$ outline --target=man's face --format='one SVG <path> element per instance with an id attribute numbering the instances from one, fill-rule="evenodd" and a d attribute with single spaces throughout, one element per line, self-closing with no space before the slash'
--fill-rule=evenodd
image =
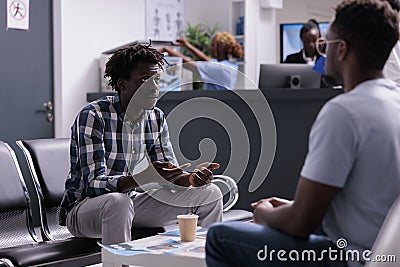
<path id="1" fill-rule="evenodd" d="M 126 81 L 126 85 L 124 94 L 127 99 L 130 103 L 130 105 L 133 105 L 138 108 L 145 110 L 153 109 L 155 105 L 159 95 L 159 87 L 158 85 L 160 77 L 160 69 L 158 65 L 153 63 L 143 62 L 139 62 L 134 70 L 130 74 L 130 78 Z"/>
<path id="2" fill-rule="evenodd" d="M 332 43 L 328 44 L 326 48 L 326 53 L 325 68 L 327 79 L 336 84 L 342 84 L 343 79 L 340 70 L 341 70 L 338 59 L 338 55 L 340 43 L 336 42 L 337 43 Z M 326 35 L 326 39 L 327 39 L 329 43 L 329 40 L 334 40 L 340 38 L 329 28 Z"/>

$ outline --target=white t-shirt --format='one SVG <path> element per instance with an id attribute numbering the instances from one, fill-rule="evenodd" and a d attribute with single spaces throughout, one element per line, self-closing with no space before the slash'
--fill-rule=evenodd
<path id="1" fill-rule="evenodd" d="M 305 178 L 324 184 L 341 188 L 333 200 L 323 222 L 324 230 L 335 243 L 340 238 L 346 239 L 348 243 L 347 249 L 370 250 L 377 236 L 379 230 L 391 205 L 400 194 L 400 87 L 390 80 L 386 79 L 378 79 L 364 82 L 349 92 L 338 96 L 328 102 L 321 110 L 311 130 L 309 141 L 309 150 L 301 174 Z M 354 262 L 348 262 L 348 266 L 359 266 Z"/>
<path id="2" fill-rule="evenodd" d="M 392 50 L 392 51 L 384 67 L 383 72 L 385 77 L 394 81 L 398 83 L 400 83 L 400 41 L 398 41 Z"/>
<path id="3" fill-rule="evenodd" d="M 235 84 L 237 76 L 238 69 L 238 65 L 234 62 L 227 60 L 217 61 L 216 59 L 212 59 L 209 61 L 196 61 L 196 65 L 202 79 L 205 83 L 205 90 L 232 90 Z"/>

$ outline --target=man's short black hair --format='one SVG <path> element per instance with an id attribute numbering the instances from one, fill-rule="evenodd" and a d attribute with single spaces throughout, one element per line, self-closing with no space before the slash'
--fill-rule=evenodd
<path id="1" fill-rule="evenodd" d="M 148 45 L 138 44 L 122 48 L 113 54 L 106 64 L 106 68 L 104 78 L 109 77 L 109 84 L 114 90 L 119 91 L 117 83 L 120 78 L 129 79 L 130 74 L 137 66 L 138 62 L 144 62 L 157 64 L 162 69 L 165 62 L 164 55 L 157 50 Z"/>
<path id="2" fill-rule="evenodd" d="M 384 0 L 386 1 L 390 4 L 393 9 L 398 12 L 400 11 L 400 0 Z"/>
<path id="3" fill-rule="evenodd" d="M 388 58 L 393 47 L 399 39 L 399 30 L 398 15 L 390 6 L 388 2 L 380 0 L 343 0 L 336 8 L 336 14 L 334 20 L 331 25 L 331 31 L 337 34 L 337 38 L 344 40 L 348 44 L 349 48 L 355 52 L 360 63 L 360 66 L 364 66 L 370 69 L 377 69 L 382 70 L 385 63 Z"/>
<path id="4" fill-rule="evenodd" d="M 320 35 L 320 30 L 318 22 L 314 19 L 309 19 L 308 22 L 303 25 L 300 31 L 300 37 L 302 41 L 303 39 L 303 35 L 308 32 L 312 30 L 313 29 L 317 29 Z"/>

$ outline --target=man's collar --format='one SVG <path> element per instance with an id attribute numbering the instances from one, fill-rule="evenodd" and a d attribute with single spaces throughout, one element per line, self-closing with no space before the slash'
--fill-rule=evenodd
<path id="1" fill-rule="evenodd" d="M 119 94 L 118 92 L 114 95 L 113 100 L 113 105 L 116 111 L 118 116 L 120 116 L 123 120 L 125 113 L 123 110 L 120 100 Z"/>
<path id="2" fill-rule="evenodd" d="M 121 101 L 120 103 L 120 98 L 118 93 L 116 93 L 113 98 L 113 105 L 117 113 L 118 117 L 120 117 L 121 120 L 127 120 L 127 118 L 125 118 L 125 113 L 122 108 Z M 144 110 L 144 111 L 141 115 L 136 122 L 139 122 L 145 119 L 150 111 L 146 110 Z"/>

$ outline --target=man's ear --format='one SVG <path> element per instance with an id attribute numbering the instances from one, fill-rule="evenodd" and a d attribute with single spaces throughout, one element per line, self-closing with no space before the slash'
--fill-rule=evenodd
<path id="1" fill-rule="evenodd" d="M 346 58 L 349 54 L 349 48 L 348 44 L 344 41 L 339 43 L 339 53 L 338 60 L 341 61 L 345 60 Z"/>
<path id="2" fill-rule="evenodd" d="M 118 85 L 119 90 L 124 91 L 126 89 L 126 85 L 127 81 L 125 79 L 121 78 L 119 78 L 117 82 L 117 87 Z"/>

